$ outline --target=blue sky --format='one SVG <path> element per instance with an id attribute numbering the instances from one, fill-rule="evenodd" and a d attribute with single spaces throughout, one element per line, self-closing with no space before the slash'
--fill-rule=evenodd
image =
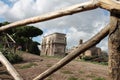
<path id="1" fill-rule="evenodd" d="M 44 34 L 35 38 L 34 39 L 34 40 L 39 42 L 40 44 L 43 37 L 43 36 L 56 32 L 65 33 L 67 38 L 67 47 L 70 48 L 70 47 L 78 45 L 79 40 L 82 39 L 85 41 L 86 41 L 89 39 L 99 31 L 105 26 L 109 23 L 109 12 L 105 10 L 99 8 L 97 9 L 85 12 L 80 13 L 73 15 L 60 18 L 49 21 L 44 22 L 35 24 L 30 24 L 37 27 L 43 30 Z M 35 16 L 42 15 L 46 13 L 70 6 L 75 4 L 82 3 L 88 1 L 88 0 L 52 0 L 0 0 L 0 22 L 7 21 L 13 22 L 24 19 L 29 18 Z M 107 50 L 107 38 L 103 40 L 98 46 L 102 48 L 103 50 Z"/>
<path id="2" fill-rule="evenodd" d="M 10 2 L 12 1 L 7 0 L 0 0 L 1 1 L 9 5 L 13 4 Z"/>

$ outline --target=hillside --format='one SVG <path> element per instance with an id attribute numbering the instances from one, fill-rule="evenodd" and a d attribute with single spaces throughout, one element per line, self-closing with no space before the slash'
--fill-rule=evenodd
<path id="1" fill-rule="evenodd" d="M 71 62 L 58 71 L 53 74 L 46 79 L 44 80 L 109 80 L 108 77 L 108 73 L 107 66 L 97 64 L 89 63 L 91 62 L 87 62 L 75 60 Z M 47 69 L 60 60 L 59 58 L 47 57 L 42 57 L 31 54 L 26 53 L 22 55 L 24 59 L 24 62 L 23 62 L 19 64 L 14 64 L 14 66 L 17 70 L 22 76 L 24 79 L 25 80 L 31 80 L 39 74 L 46 70 Z M 3 66 L 0 66 L 0 79 L 5 80 L 13 80 L 13 79 L 7 72 Z"/>

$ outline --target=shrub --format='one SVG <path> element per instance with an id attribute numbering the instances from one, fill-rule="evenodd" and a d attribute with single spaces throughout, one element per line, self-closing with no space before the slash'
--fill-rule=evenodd
<path id="1" fill-rule="evenodd" d="M 23 61 L 22 57 L 18 54 L 12 52 L 12 51 L 6 49 L 1 51 L 3 54 L 8 60 L 9 61 L 12 63 L 16 63 L 21 62 Z"/>
<path id="2" fill-rule="evenodd" d="M 90 56 L 86 56 L 82 58 L 83 60 L 88 61 L 94 59 L 96 57 Z"/>

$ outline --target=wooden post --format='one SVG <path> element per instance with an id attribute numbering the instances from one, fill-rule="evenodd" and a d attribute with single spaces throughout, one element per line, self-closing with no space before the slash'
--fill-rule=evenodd
<path id="1" fill-rule="evenodd" d="M 4 56 L 0 51 L 0 62 L 5 66 L 8 71 L 13 77 L 15 80 L 23 80 L 23 79 L 15 69 Z"/>
<path id="2" fill-rule="evenodd" d="M 115 22 L 114 23 L 110 25 L 112 25 L 110 29 L 109 36 L 109 41 L 108 43 L 109 47 L 108 45 L 109 49 L 109 76 L 111 80 L 120 80 L 120 14 L 119 14 L 112 12 L 111 13 L 111 22 Z"/>

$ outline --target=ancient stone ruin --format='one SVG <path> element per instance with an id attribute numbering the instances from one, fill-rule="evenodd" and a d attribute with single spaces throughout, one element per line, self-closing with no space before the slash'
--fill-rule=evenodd
<path id="1" fill-rule="evenodd" d="M 89 57 L 98 56 L 102 54 L 102 52 L 101 48 L 94 46 L 90 48 L 83 53 L 79 56 L 81 58 L 87 56 Z M 70 49 L 69 49 L 67 53 L 69 54 L 71 51 L 76 49 L 77 47 L 78 49 L 78 46 L 74 46 Z M 83 40 L 81 38 L 78 45 L 82 45 L 83 44 Z"/>
<path id="2" fill-rule="evenodd" d="M 100 56 L 98 55 L 102 54 L 101 48 L 94 46 L 92 47 L 87 50 L 82 54 L 80 55 L 85 56 Z M 83 44 L 83 40 L 81 39 L 80 38 L 79 45 L 82 45 Z"/>
<path id="3" fill-rule="evenodd" d="M 48 35 L 43 38 L 41 48 L 41 55 L 54 56 L 65 56 L 66 44 L 66 34 L 60 33 L 55 33 Z"/>
<path id="4" fill-rule="evenodd" d="M 108 60 L 108 54 L 106 52 L 102 51 L 100 47 L 94 46 L 90 48 L 85 51 L 79 55 L 80 56 L 76 58 L 79 59 L 79 58 L 81 59 L 85 58 L 83 59 L 89 59 L 90 62 L 90 60 L 94 61 L 103 62 L 107 62 Z M 66 52 L 68 54 L 72 51 L 78 48 L 78 46 L 74 46 Z M 83 41 L 81 38 L 78 45 L 81 46 L 82 46 L 83 42 Z"/>

